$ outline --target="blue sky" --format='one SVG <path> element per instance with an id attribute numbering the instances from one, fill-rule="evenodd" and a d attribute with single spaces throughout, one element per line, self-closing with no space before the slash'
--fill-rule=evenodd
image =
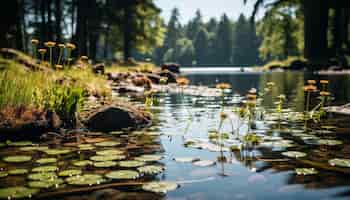
<path id="1" fill-rule="evenodd" d="M 237 19 L 241 12 L 242 13 L 247 16 L 251 14 L 253 7 L 252 3 L 249 3 L 245 5 L 243 4 L 243 0 L 155 0 L 156 4 L 162 9 L 162 15 L 167 21 L 170 16 L 171 10 L 175 7 L 179 8 L 181 16 L 180 20 L 183 23 L 187 22 L 189 19 L 193 18 L 197 9 L 201 10 L 204 20 L 207 21 L 211 17 L 215 17 L 219 18 L 225 12 L 229 17 L 233 19 Z M 255 2 L 250 0 L 249 2 Z"/>

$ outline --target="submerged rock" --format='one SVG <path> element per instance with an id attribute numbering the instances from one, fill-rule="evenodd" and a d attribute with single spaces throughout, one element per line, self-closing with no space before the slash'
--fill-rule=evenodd
<path id="1" fill-rule="evenodd" d="M 141 111 L 131 107 L 115 105 L 103 107 L 89 115 L 85 121 L 87 128 L 93 131 L 98 131 L 107 132 L 133 127 L 135 128 L 147 125 L 149 124 L 151 120 L 149 115 Z"/>

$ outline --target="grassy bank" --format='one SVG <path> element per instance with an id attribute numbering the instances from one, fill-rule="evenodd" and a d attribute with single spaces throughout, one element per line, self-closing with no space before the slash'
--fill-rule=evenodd
<path id="1" fill-rule="evenodd" d="M 277 69 L 281 69 L 286 70 L 291 69 L 294 67 L 300 67 L 295 65 L 297 64 L 298 65 L 303 64 L 307 64 L 307 60 L 305 58 L 301 57 L 291 56 L 284 60 L 274 60 L 270 61 L 264 65 L 260 67 L 256 67 L 257 70 L 266 71 Z"/>
<path id="2" fill-rule="evenodd" d="M 73 67 L 69 69 L 61 70 L 57 70 L 31 71 L 23 65 L 12 60 L 0 58 L 0 121 L 13 120 L 12 118 L 20 118 L 15 120 L 24 120 L 22 116 L 26 112 L 26 118 L 35 120 L 37 118 L 33 115 L 39 111 L 47 110 L 54 111 L 65 123 L 70 124 L 75 117 L 75 113 L 79 110 L 83 102 L 84 97 L 92 95 L 103 98 L 109 98 L 111 95 L 111 90 L 106 79 L 103 76 L 94 74 L 90 69 L 81 69 Z M 33 111 L 31 113 L 27 111 L 29 110 Z"/>

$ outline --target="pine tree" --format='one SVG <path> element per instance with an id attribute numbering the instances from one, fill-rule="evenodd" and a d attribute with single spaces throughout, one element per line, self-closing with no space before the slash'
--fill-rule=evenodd
<path id="1" fill-rule="evenodd" d="M 215 42 L 213 46 L 215 53 L 214 52 L 215 60 L 216 64 L 231 64 L 232 62 L 233 42 L 233 35 L 232 24 L 226 14 L 224 14 L 221 18 L 220 22 L 218 26 L 218 30 L 216 36 Z"/>
<path id="2" fill-rule="evenodd" d="M 187 38 L 193 41 L 194 41 L 202 26 L 203 26 L 202 15 L 199 9 L 198 11 L 197 9 L 196 13 L 195 18 L 189 22 L 186 28 L 186 34 Z"/>
<path id="3" fill-rule="evenodd" d="M 209 34 L 205 28 L 203 27 L 202 27 L 197 35 L 195 42 L 194 40 L 195 55 L 195 59 L 198 65 L 199 64 L 206 64 L 208 61 L 209 55 L 208 50 L 209 52 L 209 43 L 210 41 Z"/>
<path id="4" fill-rule="evenodd" d="M 258 63 L 258 55 L 257 51 L 258 47 L 258 39 L 255 32 L 255 26 L 249 22 L 243 14 L 241 14 L 235 26 L 234 32 L 233 63 L 237 65 L 253 65 Z"/>

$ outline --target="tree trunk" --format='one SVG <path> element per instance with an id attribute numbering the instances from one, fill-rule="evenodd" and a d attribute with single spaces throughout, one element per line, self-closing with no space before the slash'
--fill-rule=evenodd
<path id="1" fill-rule="evenodd" d="M 46 15 L 46 5 L 47 1 L 45 0 L 41 0 L 40 7 L 41 20 L 40 29 L 40 40 L 43 41 L 47 41 L 47 32 Z"/>
<path id="2" fill-rule="evenodd" d="M 44 0 L 47 1 L 47 20 L 48 34 L 47 32 L 48 36 L 48 40 L 51 41 L 53 41 L 54 40 L 53 35 L 53 30 L 52 15 L 52 10 L 51 3 L 52 5 L 52 0 Z"/>
<path id="3" fill-rule="evenodd" d="M 131 9 L 130 5 L 126 5 L 124 9 L 124 21 L 123 34 L 124 38 L 123 45 L 124 61 L 127 62 L 131 55 L 131 26 L 131 22 L 132 18 Z"/>
<path id="4" fill-rule="evenodd" d="M 18 3 L 19 2 L 11 0 L 13 1 L 8 1 L 5 6 L 0 7 L 0 17 L 2 20 L 0 28 L 0 48 L 7 47 L 14 47 L 13 41 L 16 39 L 14 33 L 16 28 L 16 24 L 17 16 L 13 13 L 17 13 L 18 9 Z"/>
<path id="5" fill-rule="evenodd" d="M 305 47 L 304 51 L 305 57 L 309 60 L 312 65 L 312 70 L 318 68 L 322 65 L 326 63 L 328 59 L 328 51 L 327 38 L 328 16 L 328 12 L 329 8 L 328 1 L 322 0 L 303 0 L 304 14 L 305 21 L 304 28 L 304 38 L 305 44 L 304 42 Z"/>
<path id="6" fill-rule="evenodd" d="M 62 36 L 61 26 L 62 18 L 62 9 L 61 0 L 55 0 L 55 33 L 56 37 L 55 38 L 57 42 L 62 42 L 61 36 Z"/>
<path id="7" fill-rule="evenodd" d="M 78 50 L 80 55 L 87 55 L 87 13 L 88 15 L 87 10 L 88 10 L 84 0 L 77 0 L 77 17 L 76 34 L 76 38 L 78 46 Z"/>

